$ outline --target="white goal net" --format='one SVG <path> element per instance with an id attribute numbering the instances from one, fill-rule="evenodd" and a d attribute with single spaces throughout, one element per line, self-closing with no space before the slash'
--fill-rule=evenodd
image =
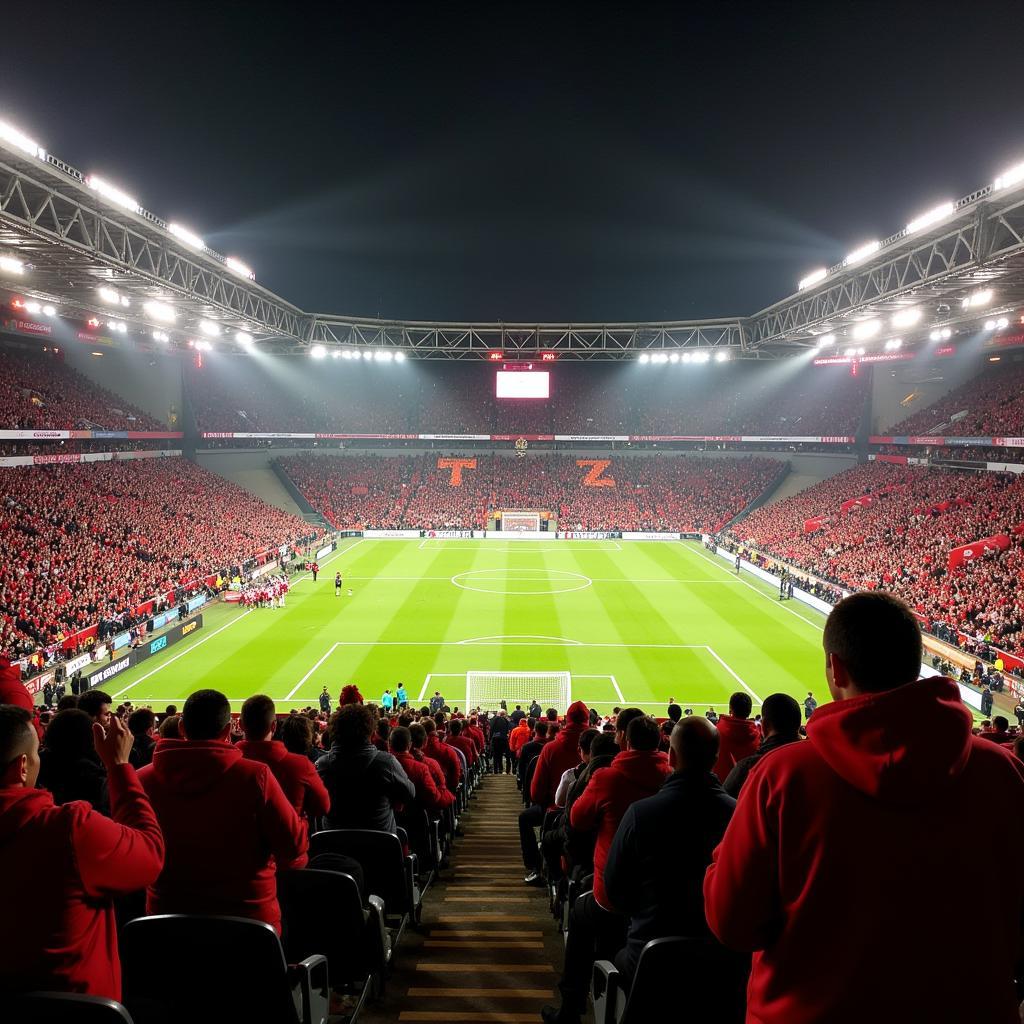
<path id="1" fill-rule="evenodd" d="M 553 707 L 561 714 L 565 714 L 571 701 L 571 680 L 569 671 L 547 672 L 496 672 L 470 671 L 467 675 L 466 708 L 480 707 L 486 710 L 497 710 L 502 700 L 506 701 L 510 710 L 517 704 L 526 706 L 535 700 L 545 709 Z"/>
<path id="2" fill-rule="evenodd" d="M 503 510 L 501 516 L 502 532 L 539 532 L 541 517 L 540 512 L 531 512 L 511 510 Z"/>

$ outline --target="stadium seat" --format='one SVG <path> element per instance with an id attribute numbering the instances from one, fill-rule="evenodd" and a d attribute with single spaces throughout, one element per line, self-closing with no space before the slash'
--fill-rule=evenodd
<path id="1" fill-rule="evenodd" d="M 686 994 L 686 998 L 675 1003 L 673 1015 L 681 1024 L 742 1024 L 745 1014 L 745 992 L 750 963 L 749 957 L 731 952 L 708 938 L 667 937 L 648 941 L 642 952 L 631 987 L 610 961 L 598 961 L 594 966 L 592 984 L 595 1024 L 646 1024 L 665 1015 L 665 984 L 670 980 L 673 991 Z"/>
<path id="2" fill-rule="evenodd" d="M 125 1007 L 114 1000 L 81 994 L 46 992 L 37 992 L 15 997 L 0 1008 L 0 1018 L 9 1024 L 133 1024 L 133 1019 Z"/>
<path id="3" fill-rule="evenodd" d="M 235 1020 L 258 1024 L 321 1024 L 329 1010 L 328 962 L 323 955 L 312 955 L 295 964 L 287 964 L 279 938 L 271 925 L 245 918 L 180 914 L 140 918 L 126 924 L 121 952 L 124 1001 L 136 1024 L 176 1024 L 186 1020 L 193 1024 L 215 1024 Z"/>
<path id="4" fill-rule="evenodd" d="M 422 908 L 422 901 L 415 875 L 415 857 L 404 854 L 401 839 L 390 833 L 358 829 L 338 829 L 315 833 L 310 839 L 310 858 L 325 853 L 339 853 L 352 857 L 363 866 L 367 891 L 383 900 L 387 923 L 392 932 L 392 944 L 397 947 L 408 921 L 419 924 Z"/>
<path id="5" fill-rule="evenodd" d="M 354 1024 L 366 1000 L 383 987 L 390 945 L 383 927 L 383 905 L 377 896 L 368 897 L 373 904 L 370 910 L 364 909 L 356 883 L 349 874 L 318 868 L 301 869 L 278 874 L 278 895 L 282 911 L 282 942 L 286 957 L 291 962 L 299 962 L 317 953 L 326 956 L 331 987 L 334 991 L 350 990 L 357 999 L 349 1024 Z M 319 860 L 328 861 L 332 855 L 324 855 Z"/>
<path id="6" fill-rule="evenodd" d="M 533 756 L 526 766 L 523 776 L 522 796 L 524 805 L 528 807 L 533 802 L 531 798 L 532 779 L 539 759 L 539 754 Z"/>

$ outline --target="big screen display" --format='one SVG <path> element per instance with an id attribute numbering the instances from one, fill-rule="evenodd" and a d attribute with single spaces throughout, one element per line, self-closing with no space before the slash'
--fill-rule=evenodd
<path id="1" fill-rule="evenodd" d="M 496 397 L 500 399 L 504 398 L 519 399 L 547 399 L 550 393 L 549 386 L 549 371 L 511 371 L 499 370 L 496 374 Z"/>

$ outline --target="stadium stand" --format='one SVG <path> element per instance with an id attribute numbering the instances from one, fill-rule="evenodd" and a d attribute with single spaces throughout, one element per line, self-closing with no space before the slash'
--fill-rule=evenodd
<path id="1" fill-rule="evenodd" d="M 167 427 L 118 395 L 99 386 L 64 364 L 60 353 L 45 350 L 0 348 L 0 429 L 73 429 L 94 427 L 111 430 L 166 431 Z"/>
<path id="2" fill-rule="evenodd" d="M 930 405 L 897 423 L 886 431 L 892 435 L 955 435 L 968 437 L 1008 436 L 1015 437 L 1024 436 L 1024 365 L 1004 367 L 990 367 Z"/>
<path id="3" fill-rule="evenodd" d="M 53 643 L 103 619 L 124 622 L 138 605 L 159 594 L 240 563 L 263 551 L 314 532 L 312 527 L 187 460 L 177 458 L 4 469 L 6 504 L 0 512 L 0 607 L 3 648 L 20 654 Z"/>
<path id="4" fill-rule="evenodd" d="M 476 457 L 476 468 L 463 471 L 460 485 L 452 486 L 450 468 L 439 467 L 437 455 L 391 457 L 291 456 L 279 462 L 306 498 L 337 528 L 483 528 L 490 509 L 533 508 L 557 511 L 561 530 L 718 530 L 764 491 L 781 470 L 777 460 L 753 457 L 722 461 L 666 456 L 612 459 L 601 475 L 615 486 L 586 486 L 584 481 L 589 467 L 581 467 L 574 456 L 544 455 L 521 459 L 487 454 Z"/>
<path id="5" fill-rule="evenodd" d="M 1024 524 L 1024 480 L 1017 476 L 992 473 L 966 475 L 942 469 L 869 463 L 830 478 L 788 499 L 760 508 L 730 530 L 732 538 L 788 560 L 800 568 L 847 588 L 884 589 L 905 599 L 934 633 L 940 624 L 1016 653 L 1024 651 L 1024 612 L 1018 582 L 1024 556 L 1019 528 Z M 949 567 L 949 557 L 953 548 L 1004 533 L 1008 540 L 1007 549 Z M 859 505 L 848 504 L 862 498 L 870 499 Z"/>

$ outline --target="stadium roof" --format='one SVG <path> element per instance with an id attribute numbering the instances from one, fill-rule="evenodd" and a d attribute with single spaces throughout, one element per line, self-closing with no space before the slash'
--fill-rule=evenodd
<path id="1" fill-rule="evenodd" d="M 908 344 L 938 337 L 937 333 L 1005 329 L 1019 322 L 1024 302 L 1024 167 L 1013 168 L 987 187 L 919 215 L 887 240 L 858 245 L 841 264 L 809 273 L 796 293 L 759 312 L 711 320 L 617 324 L 453 323 L 394 321 L 305 312 L 258 284 L 244 261 L 214 252 L 189 227 L 163 222 L 109 182 L 86 175 L 44 151 L 15 128 L 0 122 L 0 286 L 55 308 L 60 315 L 107 320 L 120 333 L 151 336 L 174 346 L 218 337 L 244 348 L 254 343 L 274 350 L 312 351 L 315 346 L 396 349 L 418 358 L 477 359 L 499 351 L 508 357 L 554 353 L 558 358 L 620 360 L 662 350 L 727 349 L 736 357 L 766 358 L 848 341 L 880 347 L 898 337 Z"/>

